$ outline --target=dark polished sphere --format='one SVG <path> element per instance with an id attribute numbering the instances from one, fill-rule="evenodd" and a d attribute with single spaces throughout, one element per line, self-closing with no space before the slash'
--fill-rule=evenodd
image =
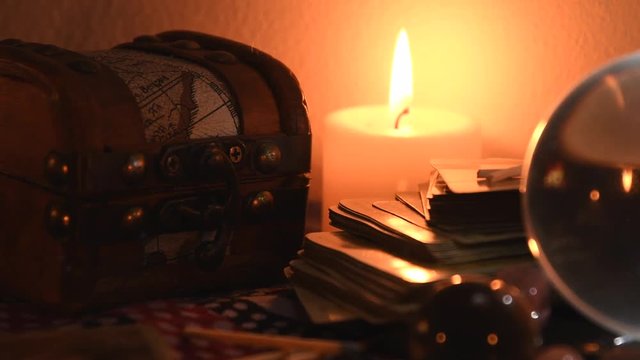
<path id="1" fill-rule="evenodd" d="M 457 360 L 470 359 L 478 360 L 487 359 L 523 360 L 532 359 L 536 340 L 536 333 L 529 303 L 520 293 L 518 289 L 507 284 L 501 280 L 493 280 L 485 278 L 455 275 L 449 280 L 438 284 L 437 291 L 419 315 L 412 327 L 410 342 L 410 354 L 412 359 L 440 360 L 445 359 Z"/>

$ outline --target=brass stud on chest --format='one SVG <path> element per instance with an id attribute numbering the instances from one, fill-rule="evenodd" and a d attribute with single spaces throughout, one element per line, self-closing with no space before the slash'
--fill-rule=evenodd
<path id="1" fill-rule="evenodd" d="M 130 182 L 138 181 L 144 177 L 146 170 L 146 162 L 145 155 L 141 153 L 136 153 L 129 156 L 123 168 L 123 174 L 126 180 Z"/>
<path id="2" fill-rule="evenodd" d="M 144 209 L 141 207 L 131 207 L 125 214 L 123 218 L 123 224 L 127 230 L 139 230 L 142 225 L 144 221 Z"/>
<path id="3" fill-rule="evenodd" d="M 224 167 L 225 161 L 225 155 L 223 151 L 219 147 L 215 145 L 211 145 L 206 148 L 202 156 L 201 163 L 201 172 L 206 176 L 216 175 L 215 174 Z"/>
<path id="4" fill-rule="evenodd" d="M 164 175 L 169 178 L 176 178 L 182 175 L 183 169 L 182 161 L 179 155 L 174 153 L 167 153 L 161 161 L 161 168 Z"/>
<path id="5" fill-rule="evenodd" d="M 51 152 L 45 159 L 45 175 L 48 181 L 54 185 L 63 185 L 67 183 L 69 179 L 70 173 L 70 166 L 65 158 L 60 154 L 55 152 Z"/>
<path id="6" fill-rule="evenodd" d="M 259 170 L 264 173 L 269 173 L 277 169 L 281 163 L 282 157 L 282 153 L 279 146 L 273 143 L 262 143 L 258 148 L 256 161 L 256 165 Z"/>
<path id="7" fill-rule="evenodd" d="M 72 225 L 72 217 L 69 211 L 64 206 L 57 204 L 52 204 L 47 207 L 46 213 L 46 219 L 50 233 L 55 236 L 63 236 L 68 235 Z"/>
<path id="8" fill-rule="evenodd" d="M 264 215 L 270 212 L 274 208 L 275 200 L 273 194 L 269 191 L 261 191 L 256 194 L 251 200 L 249 204 L 251 212 L 255 215 Z"/>

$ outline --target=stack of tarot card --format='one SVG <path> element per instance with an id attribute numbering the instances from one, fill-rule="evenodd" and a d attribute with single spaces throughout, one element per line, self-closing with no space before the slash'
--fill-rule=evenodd
<path id="1" fill-rule="evenodd" d="M 442 160 L 433 162 L 435 170 L 430 180 L 425 202 L 427 206 L 426 213 L 429 226 L 443 234 L 447 235 L 463 245 L 495 243 L 508 244 L 510 240 L 517 242 L 525 235 L 521 218 L 519 186 L 520 182 L 520 163 L 513 160 L 495 159 L 484 161 L 477 169 L 466 167 L 460 161 Z"/>
<path id="2" fill-rule="evenodd" d="M 320 322 L 360 318 L 374 323 L 392 321 L 408 316 L 422 305 L 432 290 L 434 282 L 462 273 L 477 273 L 490 274 L 506 266 L 530 260 L 520 215 L 519 174 L 519 162 L 505 159 L 494 159 L 477 162 L 442 160 L 432 162 L 434 170 L 428 182 L 412 192 L 397 193 L 395 199 L 346 199 L 329 209 L 330 223 L 341 231 L 309 233 L 298 256 L 285 271 L 313 320 Z"/>

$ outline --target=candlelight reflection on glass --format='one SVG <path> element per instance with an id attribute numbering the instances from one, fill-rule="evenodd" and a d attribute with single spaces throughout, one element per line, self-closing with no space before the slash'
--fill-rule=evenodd
<path id="1" fill-rule="evenodd" d="M 351 107 L 334 112 L 325 119 L 323 133 L 323 219 L 323 228 L 328 228 L 327 208 L 346 198 L 393 198 L 395 191 L 416 190 L 419 183 L 426 181 L 431 170 L 429 163 L 430 158 L 465 158 L 476 159 L 480 157 L 480 133 L 476 122 L 462 115 L 434 108 L 413 105 L 413 86 L 411 57 L 407 33 L 403 29 L 398 36 L 393 62 L 388 105 L 375 105 Z"/>

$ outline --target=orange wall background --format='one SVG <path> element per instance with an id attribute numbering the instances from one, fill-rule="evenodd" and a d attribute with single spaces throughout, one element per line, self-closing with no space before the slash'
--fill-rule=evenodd
<path id="1" fill-rule="evenodd" d="M 317 226 L 320 196 L 321 162 L 321 144 L 331 140 L 322 138 L 322 121 L 329 112 L 345 107 L 386 102 L 394 40 L 399 28 L 406 27 L 410 37 L 414 66 L 414 103 L 426 106 L 435 106 L 467 115 L 479 121 L 483 131 L 483 155 L 522 157 L 530 135 L 538 120 L 548 115 L 567 92 L 591 71 L 618 56 L 640 48 L 640 2 L 632 0 L 551 0 L 523 1 L 501 0 L 235 0 L 150 0 L 146 1 L 134 0 L 1 0 L 0 5 L 0 38 L 20 38 L 24 40 L 51 43 L 79 51 L 106 48 L 140 35 L 175 29 L 187 29 L 215 34 L 250 44 L 282 60 L 298 77 L 307 97 L 314 136 L 311 197 L 310 230 Z"/>

